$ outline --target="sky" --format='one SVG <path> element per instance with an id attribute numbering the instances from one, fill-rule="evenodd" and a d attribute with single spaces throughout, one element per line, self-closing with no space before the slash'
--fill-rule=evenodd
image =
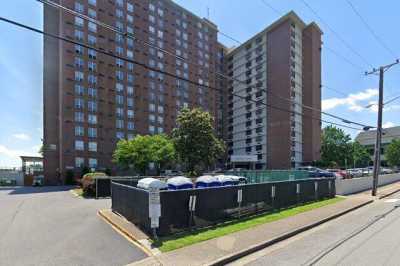
<path id="1" fill-rule="evenodd" d="M 303 0 L 317 12 L 318 17 L 300 0 L 174 0 L 179 4 L 201 17 L 207 17 L 217 25 L 220 31 L 242 42 L 247 40 L 286 13 L 293 10 L 307 23 L 314 21 L 318 23 L 323 32 L 322 69 L 322 84 L 340 92 L 336 92 L 330 89 L 322 88 L 323 110 L 367 125 L 376 125 L 377 111 L 376 105 L 368 109 L 364 107 L 377 101 L 378 76 L 372 75 L 366 77 L 363 73 L 381 65 L 392 63 L 400 52 L 397 44 L 400 43 L 400 34 L 397 33 L 399 1 L 393 0 L 380 1 L 364 0 L 349 0 L 381 41 L 394 52 L 390 52 L 372 36 L 362 21 L 354 12 L 346 0 Z M 0 140 L 0 167 L 8 167 L 21 166 L 19 155 L 36 155 L 41 144 L 42 132 L 42 94 L 43 44 L 41 35 L 20 29 L 0 21 L 0 92 L 0 117 L 1 121 Z M 43 25 L 42 4 L 32 0 L 4 1 L 0 12 L 0 16 L 8 18 L 42 29 Z M 400 79 L 400 64 L 385 72 L 384 98 L 388 100 L 400 94 L 398 86 Z M 385 107 L 383 122 L 386 127 L 400 124 L 400 99 Z M 220 35 L 219 40 L 229 47 L 238 44 L 227 38 Z M 358 131 L 344 128 L 347 133 L 354 137 Z M 326 120 L 333 120 L 326 116 Z"/>

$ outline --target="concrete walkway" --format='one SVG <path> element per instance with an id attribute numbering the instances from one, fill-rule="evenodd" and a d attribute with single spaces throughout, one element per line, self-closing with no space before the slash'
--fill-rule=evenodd
<path id="1" fill-rule="evenodd" d="M 221 262 L 222 264 L 224 258 L 233 256 L 239 253 L 267 243 L 281 237 L 286 234 L 327 219 L 340 213 L 348 211 L 368 203 L 371 199 L 366 196 L 362 195 L 360 196 L 352 196 L 343 201 L 328 206 L 303 213 L 281 220 L 257 226 L 253 228 L 237 232 L 221 237 L 202 242 L 173 251 L 139 261 L 130 265 L 206 265 Z"/>
<path id="2" fill-rule="evenodd" d="M 237 232 L 221 237 L 202 242 L 176 250 L 147 258 L 143 260 L 130 264 L 130 266 L 137 265 L 172 265 L 177 266 L 182 265 L 188 265 L 192 266 L 199 265 L 222 265 L 229 262 L 234 258 L 238 258 L 251 253 L 288 238 L 330 220 L 370 203 L 375 199 L 370 196 L 371 191 L 366 191 L 361 193 L 346 197 L 346 199 L 337 203 L 303 213 L 281 220 L 261 225 L 245 230 Z M 380 198 L 400 190 L 400 183 L 396 183 L 379 188 L 377 198 Z"/>

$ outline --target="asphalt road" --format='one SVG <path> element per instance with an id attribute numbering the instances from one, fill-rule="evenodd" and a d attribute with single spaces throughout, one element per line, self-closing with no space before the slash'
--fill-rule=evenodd
<path id="1" fill-rule="evenodd" d="M 109 208 L 110 199 L 97 200 L 76 198 L 69 191 L 70 187 L 50 187 L 36 188 L 28 187 L 24 188 L 8 189 L 0 187 L 0 265 L 80 265 L 124 265 L 146 257 L 144 253 L 122 236 L 116 232 L 97 215 L 98 209 Z"/>
<path id="2" fill-rule="evenodd" d="M 398 193 L 390 197 L 377 201 L 360 209 L 297 236 L 252 254 L 230 264 L 232 265 L 347 265 L 371 265 L 375 266 L 382 265 L 400 265 L 400 206 L 400 194 Z"/>

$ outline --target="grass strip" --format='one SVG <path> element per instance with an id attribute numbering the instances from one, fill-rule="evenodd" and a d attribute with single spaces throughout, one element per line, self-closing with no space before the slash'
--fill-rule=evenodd
<path id="1" fill-rule="evenodd" d="M 171 251 L 180 248 L 200 242 L 219 237 L 253 227 L 259 225 L 279 220 L 305 212 L 339 202 L 345 199 L 342 197 L 335 197 L 335 198 L 318 201 L 295 206 L 280 210 L 246 218 L 231 222 L 217 225 L 209 228 L 186 232 L 179 234 L 161 238 L 153 244 L 163 252 Z"/>

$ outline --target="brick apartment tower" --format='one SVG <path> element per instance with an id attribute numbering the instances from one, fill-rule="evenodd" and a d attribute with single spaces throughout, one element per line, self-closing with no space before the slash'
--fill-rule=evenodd
<path id="1" fill-rule="evenodd" d="M 321 109 L 321 31 L 315 23 L 306 25 L 294 12 L 290 12 L 238 47 L 228 51 L 226 63 L 228 75 L 243 82 L 229 81 L 228 88 L 230 92 L 228 108 L 228 151 L 231 161 L 235 161 L 235 167 L 247 167 L 259 169 L 287 169 L 310 163 L 320 158 L 321 125 L 319 120 L 321 116 L 320 112 L 304 108 L 301 104 Z M 280 110 L 294 110 L 296 114 Z M 246 99 L 235 97 L 232 93 L 237 94 Z M 250 99 L 256 102 L 245 101 Z M 317 119 L 310 119 L 311 116 Z"/>
<path id="2" fill-rule="evenodd" d="M 137 134 L 169 133 L 175 125 L 176 116 L 182 107 L 202 107 L 216 117 L 216 128 L 223 130 L 222 110 L 223 104 L 222 95 L 218 91 L 190 84 L 176 78 L 150 71 L 126 61 L 114 58 L 86 48 L 51 38 L 44 37 L 44 166 L 45 180 L 47 184 L 62 184 L 68 169 L 78 174 L 83 166 L 102 170 L 109 169 L 114 170 L 111 160 L 117 141 L 123 138 L 131 139 Z M 217 41 L 217 27 L 209 21 L 198 17 L 169 0 L 58 0 L 57 3 L 117 28 L 124 32 L 132 33 L 139 39 L 145 41 L 190 60 L 193 64 L 187 63 L 159 50 L 141 44 L 107 29 L 50 6 L 44 4 L 44 31 L 68 38 L 129 59 L 133 59 L 159 69 L 196 82 L 213 87 L 218 86 L 215 72 L 222 59 L 218 57 L 221 47 Z"/>

